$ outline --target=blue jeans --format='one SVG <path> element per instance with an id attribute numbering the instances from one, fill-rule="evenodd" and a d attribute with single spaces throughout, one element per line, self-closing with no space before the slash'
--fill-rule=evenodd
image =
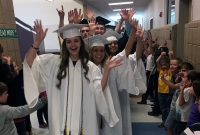
<path id="1" fill-rule="evenodd" d="M 158 97 L 160 106 L 162 113 L 162 121 L 165 122 L 167 118 L 169 110 L 168 112 L 168 93 L 166 94 L 162 93 L 158 93 Z"/>

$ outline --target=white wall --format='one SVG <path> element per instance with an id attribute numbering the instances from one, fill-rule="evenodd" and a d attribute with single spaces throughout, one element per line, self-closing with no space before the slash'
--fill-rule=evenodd
<path id="1" fill-rule="evenodd" d="M 153 26 L 154 28 L 158 28 L 166 25 L 166 4 L 165 2 L 167 1 L 163 0 L 151 0 L 146 8 L 144 15 L 144 25 L 145 29 L 150 29 L 150 19 L 153 18 Z M 159 17 L 159 14 L 161 11 L 163 16 L 161 17 Z"/>
<path id="2" fill-rule="evenodd" d="M 200 20 L 200 9 L 199 8 L 200 4 L 200 0 L 192 0 L 192 8 L 191 17 L 191 21 Z"/>
<path id="3" fill-rule="evenodd" d="M 42 20 L 44 25 L 48 25 L 57 24 L 59 23 L 59 17 L 57 13 L 56 8 L 61 9 L 61 5 L 65 6 L 64 7 L 65 13 L 65 23 L 68 23 L 67 16 L 67 12 L 75 7 L 79 9 L 81 8 L 82 10 L 82 5 L 78 4 L 79 3 L 72 1 L 74 0 L 54 0 L 54 2 L 49 2 L 45 0 L 13 0 L 14 8 L 15 12 L 15 16 L 17 17 L 28 24 L 32 26 L 35 19 L 40 19 Z"/>
<path id="4" fill-rule="evenodd" d="M 44 28 L 49 28 L 49 30 L 46 37 L 44 41 L 46 51 L 51 50 L 56 50 L 60 49 L 58 40 L 57 35 L 56 33 L 52 33 L 54 27 L 54 30 L 57 29 L 59 22 L 59 18 L 56 8 L 61 9 L 61 5 L 63 5 L 65 12 L 65 24 L 68 24 L 68 15 L 67 13 L 68 11 L 73 9 L 74 8 L 82 9 L 84 7 L 78 3 L 72 0 L 54 0 L 54 2 L 49 2 L 45 0 L 13 0 L 15 15 L 18 18 L 31 26 L 35 25 L 34 24 L 34 20 L 37 19 L 41 19 L 44 26 Z"/>

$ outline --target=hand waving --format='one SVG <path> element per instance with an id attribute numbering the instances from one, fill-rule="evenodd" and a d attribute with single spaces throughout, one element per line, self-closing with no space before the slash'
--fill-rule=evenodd
<path id="1" fill-rule="evenodd" d="M 143 39 L 143 35 L 145 30 L 143 28 L 141 25 L 138 25 L 136 35 L 137 38 Z"/>
<path id="2" fill-rule="evenodd" d="M 135 19 L 129 18 L 129 22 L 132 28 L 132 29 L 136 31 L 137 29 L 138 23 L 137 25 L 137 20 Z"/>
<path id="3" fill-rule="evenodd" d="M 94 13 L 89 9 L 87 9 L 86 12 L 86 16 L 90 19 L 94 18 Z"/>
<path id="4" fill-rule="evenodd" d="M 120 57 L 119 59 L 118 57 L 111 60 L 111 56 L 107 59 L 106 64 L 106 69 L 110 70 L 115 67 L 120 66 L 122 64 L 123 58 Z"/>
<path id="5" fill-rule="evenodd" d="M 81 21 L 83 17 L 83 14 L 81 14 L 81 9 L 79 9 L 79 14 L 76 7 L 74 10 L 74 22 L 75 24 L 79 24 Z"/>
<path id="6" fill-rule="evenodd" d="M 41 20 L 36 20 L 35 22 L 34 20 L 35 27 L 34 25 L 34 29 L 36 32 L 36 37 L 35 41 L 37 41 L 39 43 L 43 42 L 42 41 L 45 37 L 48 30 L 48 29 L 43 30 L 42 24 Z"/>
<path id="7" fill-rule="evenodd" d="M 95 31 L 97 26 L 96 21 L 96 20 L 97 19 L 93 18 L 88 21 L 88 22 L 90 30 L 90 31 L 94 32 Z"/>
<path id="8" fill-rule="evenodd" d="M 132 18 L 135 13 L 136 13 L 134 9 L 132 8 L 129 10 L 128 11 L 129 18 Z"/>
<path id="9" fill-rule="evenodd" d="M 120 12 L 121 19 L 125 21 L 126 22 L 130 21 L 129 20 L 129 17 L 128 10 L 124 9 L 121 9 L 121 14 Z"/>
<path id="10" fill-rule="evenodd" d="M 68 11 L 68 19 L 69 23 L 74 23 L 74 11 L 72 10 L 71 9 L 69 13 Z"/>
<path id="11" fill-rule="evenodd" d="M 60 18 L 60 19 L 64 19 L 65 14 L 64 9 L 62 4 L 61 9 L 61 10 L 56 9 Z"/>
<path id="12" fill-rule="evenodd" d="M 1 57 L 3 58 L 1 59 L 4 59 L 7 63 L 9 66 L 11 63 L 11 57 L 7 55 L 4 53 L 3 53 Z"/>

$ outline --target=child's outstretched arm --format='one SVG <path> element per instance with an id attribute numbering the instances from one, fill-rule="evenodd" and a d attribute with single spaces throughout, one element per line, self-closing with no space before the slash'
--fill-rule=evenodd
<path id="1" fill-rule="evenodd" d="M 6 116 L 11 116 L 11 119 L 21 118 L 26 116 L 37 110 L 41 108 L 47 103 L 47 99 L 43 97 L 44 98 L 39 99 L 35 107 L 31 108 L 30 109 L 28 105 L 17 107 L 12 107 L 8 106 L 7 111 L 8 109 L 8 114 L 10 113 L 12 114 Z"/>
<path id="2" fill-rule="evenodd" d="M 165 79 L 164 76 L 166 73 L 166 72 L 165 70 L 161 76 L 161 80 L 172 89 L 178 89 L 179 88 L 179 84 L 175 84 Z"/>

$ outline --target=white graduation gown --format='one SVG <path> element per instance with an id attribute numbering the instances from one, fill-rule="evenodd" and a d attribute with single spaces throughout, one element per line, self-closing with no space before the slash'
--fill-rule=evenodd
<path id="1" fill-rule="evenodd" d="M 130 104 L 129 93 L 132 94 L 137 95 L 139 94 L 139 90 L 136 86 L 135 84 L 134 73 L 130 65 L 130 61 L 129 61 L 126 56 L 125 49 L 124 51 L 115 56 L 114 58 L 117 57 L 121 57 L 123 58 L 123 62 L 122 65 L 115 68 L 111 70 L 109 76 L 109 80 L 108 80 L 114 105 L 115 110 L 117 115 L 119 119 L 119 122 L 113 127 L 109 127 L 108 123 L 104 120 L 104 122 L 103 122 L 105 126 L 102 131 L 102 134 L 105 135 L 121 135 L 125 134 L 128 135 L 132 135 L 131 118 Z"/>
<path id="2" fill-rule="evenodd" d="M 123 131 L 123 135 L 132 135 L 131 117 L 130 102 L 129 94 L 138 95 L 140 94 L 138 93 L 143 93 L 147 90 L 146 85 L 146 78 L 145 69 L 142 61 L 140 58 L 137 62 L 136 57 L 136 53 L 132 54 L 134 55 L 129 55 L 127 62 L 126 70 L 123 73 L 120 78 L 118 76 L 118 82 L 121 81 L 121 84 L 119 88 L 119 96 L 121 108 L 122 118 Z"/>
<path id="3" fill-rule="evenodd" d="M 50 135 L 63 135 L 64 131 L 66 116 L 67 89 L 68 81 L 68 77 L 62 79 L 61 89 L 60 90 L 55 86 L 58 82 L 57 77 L 59 66 L 61 61 L 60 56 L 51 54 L 44 54 L 36 57 L 31 68 L 28 65 L 25 58 L 23 67 L 24 73 L 24 87 L 26 99 L 30 107 L 35 106 L 38 100 L 39 92 L 39 88 L 41 88 L 41 84 L 37 84 L 40 77 L 44 80 L 43 86 L 46 86 L 46 90 L 48 98 L 48 107 L 49 127 L 49 131 Z M 83 126 L 85 135 L 99 135 L 99 131 L 97 119 L 97 112 L 102 115 L 109 124 L 110 127 L 113 127 L 118 121 L 116 114 L 113 107 L 111 95 L 105 93 L 110 90 L 109 89 L 108 85 L 103 93 L 101 83 L 102 76 L 98 67 L 91 62 L 88 62 L 89 70 L 87 77 L 89 78 L 90 82 L 87 81 L 83 74 Z M 79 135 L 80 124 L 81 120 L 81 93 L 82 87 L 81 82 L 81 64 L 80 60 L 76 62 L 75 68 L 70 58 L 69 61 L 69 72 L 70 76 L 69 83 L 68 116 L 67 123 L 68 127 L 68 131 L 71 131 L 71 135 Z M 85 72 L 85 70 L 82 71 Z"/>

